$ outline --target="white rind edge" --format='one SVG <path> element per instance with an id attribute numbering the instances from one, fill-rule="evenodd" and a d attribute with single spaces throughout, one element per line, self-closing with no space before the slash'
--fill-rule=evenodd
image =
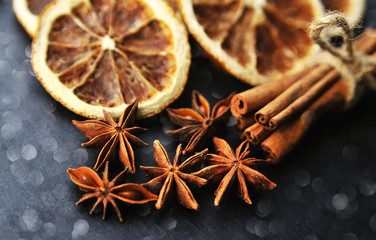
<path id="1" fill-rule="evenodd" d="M 29 35 L 29 36 L 34 37 L 37 31 L 38 25 L 38 16 L 35 15 L 28 11 L 27 1 L 23 0 L 13 0 L 12 5 L 14 11 L 18 20 L 24 28 Z M 23 17 L 21 19 L 20 15 L 21 16 Z"/>

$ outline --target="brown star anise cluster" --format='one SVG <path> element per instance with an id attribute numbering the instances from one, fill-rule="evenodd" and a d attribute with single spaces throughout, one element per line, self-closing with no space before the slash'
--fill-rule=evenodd
<path id="1" fill-rule="evenodd" d="M 192 96 L 192 109 L 187 108 L 175 109 L 166 109 L 172 122 L 180 126 L 182 128 L 168 132 L 174 139 L 180 142 L 189 142 L 183 152 L 184 155 L 191 155 L 195 152 L 207 146 L 209 141 L 213 138 L 214 145 L 218 154 L 207 154 L 207 161 L 209 166 L 200 170 L 197 167 L 193 169 L 195 163 L 203 165 L 196 161 L 192 162 L 192 159 L 199 159 L 203 156 L 203 152 L 196 154 L 189 158 L 179 166 L 178 163 L 181 156 L 181 144 L 178 146 L 173 164 L 171 164 L 166 152 L 159 142 L 154 142 L 154 157 L 158 167 L 141 167 L 147 176 L 154 179 L 143 185 L 154 192 L 160 192 L 158 200 L 156 204 L 156 208 L 161 208 L 165 204 L 165 200 L 174 186 L 176 186 L 178 198 L 180 202 L 183 206 L 197 210 L 198 205 L 185 182 L 189 183 L 193 186 L 200 187 L 207 183 L 202 179 L 206 179 L 213 182 L 220 182 L 219 186 L 215 194 L 215 199 L 214 204 L 218 206 L 224 195 L 231 186 L 236 178 L 238 179 L 240 195 L 248 204 L 252 204 L 248 192 L 247 182 L 257 188 L 272 190 L 276 185 L 260 173 L 251 167 L 270 162 L 266 160 L 249 157 L 250 153 L 249 146 L 246 141 L 240 145 L 235 154 L 225 140 L 213 137 L 218 129 L 226 124 L 230 116 L 230 104 L 233 94 L 215 104 L 212 112 L 210 112 L 210 106 L 207 100 L 197 91 L 193 91 Z M 189 165 L 190 172 L 181 172 L 187 170 Z"/>
<path id="2" fill-rule="evenodd" d="M 86 192 L 77 204 L 92 198 L 97 199 L 90 213 L 101 203 L 103 204 L 103 220 L 105 217 L 106 209 L 109 202 L 116 211 L 120 221 L 123 221 L 115 200 L 125 202 L 129 204 L 140 204 L 156 200 L 155 208 L 160 209 L 165 207 L 173 191 L 181 205 L 189 209 L 198 210 L 199 206 L 193 194 L 191 189 L 202 187 L 209 182 L 220 183 L 215 193 L 214 205 L 218 206 L 224 196 L 236 179 L 239 187 L 239 194 L 247 204 L 251 204 L 247 185 L 262 189 L 272 190 L 276 185 L 259 172 L 251 167 L 258 165 L 270 162 L 269 161 L 250 157 L 249 143 L 243 142 L 234 152 L 225 140 L 215 137 L 217 129 L 226 125 L 230 115 L 230 102 L 233 94 L 217 103 L 211 112 L 209 102 L 195 90 L 192 95 L 192 109 L 185 108 L 179 109 L 166 109 L 173 122 L 182 128 L 168 132 L 178 142 L 189 142 L 183 151 L 182 144 L 178 145 L 174 159 L 171 161 L 166 150 L 157 139 L 153 142 L 155 166 L 144 166 L 140 167 L 151 180 L 140 185 L 131 183 L 115 184 L 125 172 L 134 173 L 136 169 L 133 147 L 143 147 L 148 145 L 134 135 L 147 129 L 133 126 L 137 109 L 137 100 L 127 107 L 117 123 L 108 113 L 104 112 L 105 122 L 96 120 L 78 121 L 72 122 L 90 141 L 81 145 L 85 147 L 102 148 L 93 170 L 87 167 L 67 170 L 73 182 L 79 186 L 80 190 Z M 108 162 L 117 156 L 126 168 L 110 182 L 108 178 Z M 208 148 L 204 149 L 212 139 L 217 154 L 208 154 Z M 105 164 L 102 179 L 96 173 Z M 182 154 L 190 157 L 181 163 Z M 205 159 L 208 166 L 204 167 Z"/>

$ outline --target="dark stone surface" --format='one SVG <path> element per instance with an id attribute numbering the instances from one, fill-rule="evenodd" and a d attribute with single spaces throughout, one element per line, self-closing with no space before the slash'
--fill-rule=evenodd
<path id="1" fill-rule="evenodd" d="M 88 213 L 93 203 L 85 203 L 79 206 L 74 203 L 83 195 L 70 180 L 66 172 L 67 167 L 93 166 L 99 151 L 81 148 L 79 144 L 87 139 L 70 123 L 74 119 L 82 119 L 55 102 L 46 92 L 36 79 L 30 65 L 30 39 L 20 26 L 12 12 L 10 0 L 0 0 L 0 213 L 0 239 L 122 239 L 238 239 L 242 238 L 261 239 L 336 239 L 351 240 L 376 238 L 376 110 L 376 97 L 374 93 L 364 97 L 355 107 L 346 112 L 329 114 L 316 123 L 304 139 L 279 166 L 262 168 L 262 172 L 279 185 L 275 190 L 252 192 L 253 205 L 247 205 L 232 192 L 218 208 L 213 206 L 214 185 L 193 192 L 201 207 L 199 213 L 185 209 L 173 201 L 168 209 L 157 211 L 153 205 L 125 206 L 121 208 L 125 222 L 121 224 L 110 206 L 105 221 L 101 221 L 101 210 L 96 211 L 92 216 Z M 215 67 L 194 48 L 192 66 L 187 86 L 181 97 L 174 103 L 173 107 L 190 106 L 190 97 L 192 89 L 198 89 L 213 103 L 234 91 L 238 92 L 247 89 L 245 85 Z M 158 138 L 172 156 L 177 145 L 164 132 L 174 127 L 164 113 L 142 121 L 137 124 L 151 129 L 140 137 L 151 145 L 136 151 L 137 165 L 154 165 L 151 142 Z M 376 1 L 370 0 L 364 25 L 370 27 L 376 27 Z M 240 143 L 231 124 L 218 134 L 228 140 L 234 148 Z M 141 183 L 148 180 L 139 169 L 134 176 L 129 176 L 127 181 Z"/>

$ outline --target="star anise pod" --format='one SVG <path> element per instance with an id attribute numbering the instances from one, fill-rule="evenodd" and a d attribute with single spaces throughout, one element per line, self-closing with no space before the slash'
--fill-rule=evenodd
<path id="1" fill-rule="evenodd" d="M 236 178 L 237 178 L 239 185 L 239 194 L 247 204 L 252 204 L 248 193 L 247 182 L 253 185 L 257 188 L 270 190 L 276 187 L 276 184 L 272 182 L 261 173 L 248 166 L 258 165 L 264 163 L 268 163 L 268 160 L 252 158 L 248 158 L 250 151 L 246 142 L 244 142 L 237 148 L 235 154 L 233 151 L 225 140 L 214 137 L 213 141 L 218 155 L 214 154 L 207 154 L 207 161 L 210 166 L 209 166 L 193 174 L 194 175 L 205 178 L 211 181 L 216 182 L 221 181 L 218 188 L 215 193 L 214 205 L 218 206 L 224 195 L 230 188 Z"/>
<path id="2" fill-rule="evenodd" d="M 159 196 L 155 206 L 158 210 L 163 207 L 169 195 L 175 186 L 179 202 L 186 208 L 197 210 L 199 206 L 194 197 L 189 187 L 189 186 L 196 187 L 201 187 L 207 183 L 206 179 L 195 176 L 190 173 L 201 169 L 204 160 L 208 151 L 207 149 L 190 157 L 179 165 L 181 157 L 182 148 L 181 144 L 177 147 L 175 156 L 172 164 L 165 149 L 158 140 L 154 140 L 154 157 L 157 167 L 147 167 L 141 166 L 142 169 L 147 177 L 154 178 L 150 181 L 141 185 L 154 192 L 159 192 Z"/>
<path id="3" fill-rule="evenodd" d="M 183 152 L 184 155 L 190 155 L 196 151 L 204 148 L 209 140 L 215 135 L 217 129 L 225 125 L 230 117 L 231 116 L 230 109 L 230 104 L 233 94 L 215 104 L 212 112 L 210 112 L 210 106 L 207 100 L 197 91 L 193 91 L 192 96 L 192 109 L 187 108 L 173 109 L 168 108 L 167 111 L 172 122 L 182 127 L 180 129 L 169 131 L 168 132 L 176 141 L 183 142 L 189 142 Z"/>
<path id="4" fill-rule="evenodd" d="M 148 130 L 140 127 L 133 126 L 135 119 L 138 104 L 137 100 L 127 106 L 120 118 L 117 124 L 110 115 L 104 111 L 106 122 L 96 120 L 78 121 L 72 120 L 73 124 L 91 141 L 82 144 L 83 147 L 98 148 L 102 148 L 93 170 L 97 171 L 102 167 L 105 162 L 113 158 L 116 152 L 119 151 L 119 157 L 125 168 L 128 168 L 130 173 L 135 173 L 135 161 L 134 152 L 132 146 L 137 147 L 144 147 L 148 145 L 140 139 L 133 135 Z"/>
<path id="5" fill-rule="evenodd" d="M 108 162 L 107 162 L 101 179 L 95 171 L 87 167 L 82 167 L 75 169 L 68 168 L 67 171 L 72 181 L 79 186 L 80 190 L 86 192 L 80 200 L 75 204 L 77 205 L 86 200 L 93 198 L 98 198 L 90 212 L 91 215 L 99 203 L 103 202 L 103 220 L 105 219 L 107 204 L 111 203 L 117 213 L 119 220 L 123 221 L 121 214 L 115 201 L 115 199 L 131 204 L 141 204 L 157 200 L 157 196 L 153 194 L 140 185 L 131 183 L 127 183 L 116 186 L 116 183 L 121 176 L 128 170 L 126 169 L 120 173 L 110 182 L 108 178 Z"/>

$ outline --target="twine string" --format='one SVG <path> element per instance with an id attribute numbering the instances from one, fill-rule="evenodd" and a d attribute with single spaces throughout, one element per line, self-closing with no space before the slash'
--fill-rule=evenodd
<path id="1" fill-rule="evenodd" d="M 376 60 L 367 55 L 356 52 L 354 52 L 353 45 L 353 27 L 349 24 L 344 15 L 344 14 L 338 11 L 328 11 L 325 16 L 312 22 L 309 29 L 309 34 L 312 40 L 324 50 L 330 53 L 335 57 L 340 60 L 342 69 L 338 69 L 341 73 L 346 72 L 350 74 L 350 76 L 344 76 L 354 91 L 364 79 L 365 84 L 376 91 L 376 79 L 372 74 L 376 68 Z M 344 40 L 341 46 L 334 46 L 330 43 L 330 39 L 337 38 Z M 355 94 L 352 98 L 356 98 Z"/>

